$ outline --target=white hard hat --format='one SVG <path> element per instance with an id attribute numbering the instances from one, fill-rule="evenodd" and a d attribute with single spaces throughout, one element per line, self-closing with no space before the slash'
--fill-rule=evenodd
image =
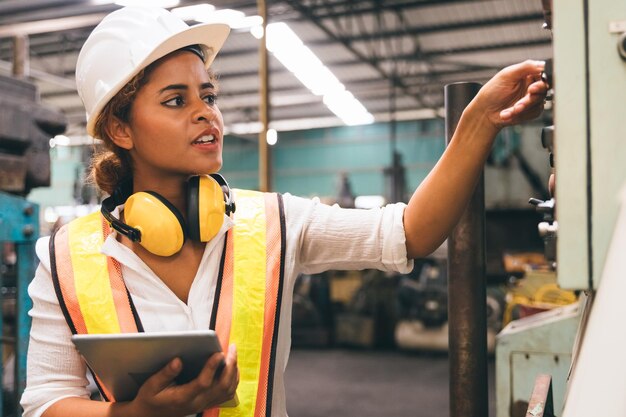
<path id="1" fill-rule="evenodd" d="M 181 48 L 192 45 L 199 45 L 202 49 L 205 58 L 205 66 L 208 68 L 228 36 L 230 29 L 228 25 L 220 23 L 201 24 L 189 27 L 184 21 L 167 10 L 156 7 L 133 7 L 120 8 L 106 16 L 94 29 L 84 44 L 79 54 L 76 69 L 76 80 L 78 92 L 85 106 L 87 114 L 87 132 L 93 136 L 95 123 L 99 114 L 112 97 L 120 91 L 139 71 L 160 58 Z"/>

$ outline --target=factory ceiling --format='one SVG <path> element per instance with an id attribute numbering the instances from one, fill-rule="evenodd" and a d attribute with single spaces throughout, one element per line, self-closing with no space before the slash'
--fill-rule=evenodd
<path id="1" fill-rule="evenodd" d="M 443 104 L 443 85 L 459 81 L 484 82 L 501 67 L 527 59 L 546 59 L 552 57 L 550 33 L 541 27 L 544 21 L 541 0 L 454 1 L 450 0 L 267 0 L 268 23 L 285 22 L 378 121 L 416 119 L 440 115 Z M 91 30 L 104 15 L 121 6 L 97 0 L 0 0 L 0 73 L 10 75 L 19 39 L 26 39 L 29 46 L 29 77 L 38 85 L 42 101 L 62 110 L 70 122 L 69 134 L 84 135 L 84 111 L 74 86 L 74 67 L 79 49 Z M 213 66 L 220 76 L 220 104 L 228 130 L 238 134 L 252 133 L 259 118 L 259 42 L 248 30 L 234 29 Z M 270 120 L 280 130 L 343 124 L 324 104 L 321 96 L 314 95 L 270 53 Z M 210 3 L 218 9 L 236 9 L 250 16 L 258 14 L 256 0 L 215 0 Z M 188 6 L 203 2 L 182 0 L 178 6 Z"/>

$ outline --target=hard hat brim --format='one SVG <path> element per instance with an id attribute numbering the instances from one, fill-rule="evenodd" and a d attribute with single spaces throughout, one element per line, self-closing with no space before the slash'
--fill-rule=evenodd
<path id="1" fill-rule="evenodd" d="M 86 129 L 90 135 L 95 136 L 94 126 L 101 112 L 108 102 L 134 77 L 143 69 L 159 59 L 171 53 L 184 47 L 197 44 L 201 46 L 205 55 L 205 68 L 209 68 L 221 48 L 229 35 L 230 28 L 227 24 L 219 23 L 206 23 L 192 26 L 167 38 L 154 48 L 152 52 L 137 65 L 134 70 L 116 84 L 99 100 L 90 113 L 88 117 Z"/>

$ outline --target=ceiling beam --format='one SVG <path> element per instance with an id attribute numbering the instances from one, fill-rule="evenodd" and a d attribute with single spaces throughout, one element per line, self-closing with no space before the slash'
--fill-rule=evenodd
<path id="1" fill-rule="evenodd" d="M 538 12 L 520 15 L 450 23 L 446 24 L 419 26 L 408 27 L 402 30 L 397 30 L 378 32 L 374 35 L 375 39 L 383 39 L 407 36 L 415 36 L 476 28 L 488 28 L 510 24 L 532 22 L 532 21 L 543 22 L 543 14 Z M 35 55 L 42 56 L 67 52 L 67 45 L 57 40 L 49 41 L 39 41 L 35 38 L 31 43 L 31 48 Z M 245 48 L 229 52 L 222 51 L 221 55 L 232 56 L 257 53 L 258 48 Z M 360 34 L 342 38 L 349 43 L 371 40 L 373 34 Z M 75 45 L 81 45 L 90 33 L 90 24 L 82 34 L 76 33 L 71 42 Z M 306 42 L 308 46 L 324 46 L 336 43 L 335 39 L 324 39 Z M 0 57 L 7 58 L 11 52 L 12 47 L 10 42 L 2 42 L 0 46 Z M 2 30 L 4 26 L 0 26 L 0 35 Z M 75 30 L 81 26 L 74 26 Z M 29 27 L 24 24 L 23 28 Z"/>
<path id="2" fill-rule="evenodd" d="M 490 18 L 478 20 L 473 20 L 443 24 L 437 24 L 420 26 L 406 27 L 405 29 L 380 32 L 373 34 L 375 39 L 384 39 L 396 37 L 425 35 L 446 32 L 479 28 L 489 28 L 511 24 L 526 23 L 535 21 L 538 23 L 537 27 L 540 28 L 543 22 L 543 13 L 530 13 L 522 15 Z M 372 38 L 372 34 L 359 34 L 357 35 L 352 35 L 346 38 L 351 42 L 369 40 Z M 309 45 L 323 45 L 333 43 L 329 40 L 308 42 Z"/>
<path id="3" fill-rule="evenodd" d="M 102 20 L 106 14 L 100 13 L 91 14 L 54 19 L 42 20 L 4 25 L 0 26 L 0 38 L 5 37 L 10 37 L 30 35 L 40 33 L 54 32 L 89 26 L 94 26 Z"/>
<path id="4" fill-rule="evenodd" d="M 356 2 L 353 0 L 347 0 L 347 1 L 322 4 L 315 2 L 306 6 L 312 11 L 314 17 L 321 18 L 329 18 L 340 17 L 348 15 L 374 13 L 380 11 L 380 6 L 373 1 L 362 1 Z M 386 0 L 383 7 L 388 10 L 406 10 L 442 6 L 448 7 L 452 4 L 457 3 L 476 3 L 476 0 L 404 0 L 392 1 Z M 327 10 L 326 14 L 316 14 L 322 10 Z"/>
<path id="5" fill-rule="evenodd" d="M 0 2 L 0 16 L 7 16 L 11 14 L 22 13 L 32 11 L 39 11 L 44 8 L 50 8 L 64 6 L 71 4 L 85 4 L 85 0 L 30 0 L 26 1 L 22 0 L 6 0 Z"/>
<path id="6" fill-rule="evenodd" d="M 457 65 L 459 68 L 452 70 L 442 70 L 403 75 L 403 78 L 408 79 L 418 77 L 429 77 L 452 76 L 466 73 L 470 71 L 493 70 L 497 70 L 501 68 L 493 65 L 484 65 L 462 64 L 450 63 L 453 65 Z M 229 71 L 224 77 L 229 78 L 253 77 L 258 75 L 258 71 L 241 71 L 237 72 L 233 71 Z M 362 79 L 355 79 L 357 80 L 343 82 L 344 84 L 348 83 L 352 84 L 364 82 L 380 81 L 380 77 L 374 79 L 369 77 Z M 290 73 L 285 67 L 278 69 L 272 69 L 271 74 L 274 76 L 279 76 Z M 351 62 L 355 65 L 360 63 Z M 334 66 L 334 64 L 330 64 L 329 65 Z"/>
<path id="7" fill-rule="evenodd" d="M 74 80 L 62 77 L 39 70 L 31 67 L 27 75 L 32 78 L 48 83 L 56 85 L 66 89 L 66 94 L 76 94 L 76 84 Z M 0 70 L 7 71 L 5 72 L 10 73 L 12 66 L 11 62 L 0 61 Z"/>
<path id="8" fill-rule="evenodd" d="M 511 49 L 523 47 L 550 45 L 552 40 L 548 38 L 537 39 L 507 42 L 485 45 L 470 46 L 427 50 L 422 50 L 420 54 L 408 53 L 386 57 L 366 57 L 361 53 L 357 51 L 359 57 L 363 56 L 362 62 L 372 65 L 385 61 L 393 59 L 401 59 L 411 61 L 417 60 L 420 61 L 425 58 L 435 58 L 460 53 L 471 53 Z M 219 57 L 234 57 L 256 52 L 257 48 L 250 48 L 248 49 L 241 49 L 233 51 L 221 51 Z M 323 62 L 328 66 L 339 66 L 354 65 L 357 63 L 352 59 L 348 60 L 329 61 Z M 354 47 L 350 47 L 351 52 Z"/>

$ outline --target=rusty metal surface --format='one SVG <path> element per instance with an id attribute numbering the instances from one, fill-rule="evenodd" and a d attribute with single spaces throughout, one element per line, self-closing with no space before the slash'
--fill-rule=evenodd
<path id="1" fill-rule="evenodd" d="M 448 298 L 450 377 L 450 417 L 483 417 L 488 415 L 487 366 L 486 286 L 485 279 L 485 231 L 484 180 L 482 174 L 473 195 L 459 222 L 448 239 Z M 446 145 L 450 142 L 463 110 L 482 86 L 476 83 L 454 83 L 446 86 L 444 91 L 446 119 Z"/>
<path id="2" fill-rule="evenodd" d="M 24 186 L 26 174 L 26 162 L 24 158 L 17 156 L 0 154 L 0 190 L 16 193 L 21 191 Z"/>
<path id="3" fill-rule="evenodd" d="M 526 414 L 527 417 L 555 417 L 553 407 L 553 401 L 551 380 L 551 376 L 546 374 L 541 374 L 536 377 L 535 383 L 528 406 Z"/>

